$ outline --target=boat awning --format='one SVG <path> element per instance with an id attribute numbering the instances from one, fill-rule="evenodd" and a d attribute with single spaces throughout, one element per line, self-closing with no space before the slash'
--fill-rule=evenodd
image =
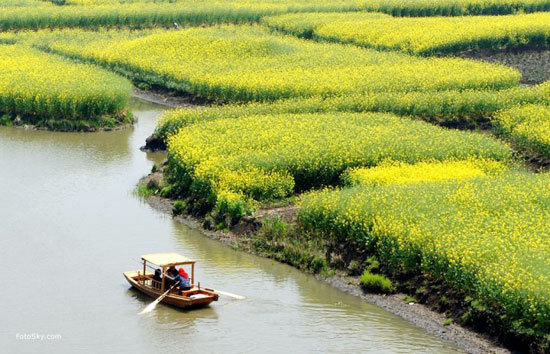
<path id="1" fill-rule="evenodd" d="M 177 253 L 155 253 L 151 254 L 143 255 L 141 258 L 146 261 L 155 265 L 163 267 L 168 266 L 174 266 L 186 264 L 192 264 L 196 262 Z"/>

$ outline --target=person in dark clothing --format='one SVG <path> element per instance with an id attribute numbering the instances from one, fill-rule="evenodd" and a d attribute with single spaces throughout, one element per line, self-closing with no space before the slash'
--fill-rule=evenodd
<path id="1" fill-rule="evenodd" d="M 176 281 L 175 279 L 178 275 L 179 274 L 176 268 L 172 266 L 166 271 L 165 278 L 165 289 L 168 289 L 176 283 Z"/>
<path id="2" fill-rule="evenodd" d="M 161 287 L 161 283 L 162 279 L 161 274 L 162 274 L 161 270 L 157 268 L 155 271 L 153 278 L 154 281 L 153 284 L 154 287 L 160 289 Z"/>
<path id="3" fill-rule="evenodd" d="M 166 273 L 172 278 L 175 278 L 179 273 L 175 267 L 173 266 L 171 267 L 169 267 Z"/>

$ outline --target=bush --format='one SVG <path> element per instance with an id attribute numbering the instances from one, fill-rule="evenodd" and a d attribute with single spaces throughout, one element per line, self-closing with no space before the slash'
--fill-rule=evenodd
<path id="1" fill-rule="evenodd" d="M 174 202 L 172 210 L 173 215 L 179 215 L 183 214 L 186 210 L 187 209 L 187 205 L 185 201 L 179 200 Z"/>
<path id="2" fill-rule="evenodd" d="M 386 294 L 395 291 L 395 288 L 391 280 L 386 277 L 382 275 L 377 274 L 373 274 L 366 270 L 365 270 L 360 278 L 360 283 L 362 288 L 367 292 L 382 293 Z"/>

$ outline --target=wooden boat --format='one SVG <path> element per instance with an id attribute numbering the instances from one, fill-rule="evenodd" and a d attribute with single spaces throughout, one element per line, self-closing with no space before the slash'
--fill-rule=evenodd
<path id="1" fill-rule="evenodd" d="M 207 306 L 212 302 L 218 300 L 219 296 L 213 289 L 201 288 L 200 283 L 195 284 L 194 270 L 196 262 L 176 253 L 156 253 L 142 256 L 143 264 L 143 270 L 128 271 L 123 273 L 125 277 L 132 287 L 149 296 L 156 299 L 169 289 L 165 281 L 168 267 L 191 266 L 191 273 L 190 277 L 191 287 L 187 290 L 180 290 L 176 286 L 160 301 L 180 308 L 187 308 L 203 306 Z M 162 280 L 158 281 L 154 279 L 154 273 L 147 271 L 147 267 L 151 268 L 148 263 L 152 264 L 160 268 L 162 272 Z"/>

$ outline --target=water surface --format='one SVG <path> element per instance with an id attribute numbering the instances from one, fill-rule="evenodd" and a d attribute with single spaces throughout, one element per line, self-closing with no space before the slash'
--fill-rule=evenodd
<path id="1" fill-rule="evenodd" d="M 291 267 L 234 250 L 175 222 L 169 217 L 154 210 L 133 194 L 135 184 L 163 155 L 142 153 L 139 148 L 152 130 L 162 107 L 135 100 L 132 106 L 139 120 L 134 129 L 99 133 L 59 133 L 0 127 L 0 245 L 2 290 L 0 296 L 3 319 L 0 323 L 1 351 L 11 353 L 73 353 L 77 352 L 112 353 L 222 352 L 231 353 L 282 352 L 303 353 L 321 352 L 424 353 L 455 353 L 458 349 L 378 307 L 346 294 Z M 161 305 L 150 315 L 137 315 L 151 300 L 130 289 L 122 275 L 123 271 L 141 268 L 137 262 L 140 254 L 175 251 L 198 260 L 196 278 L 203 284 L 246 296 L 244 301 L 222 298 L 207 308 L 194 311 L 184 311 Z M 59 335 L 56 339 L 20 339 L 24 334 Z"/>

